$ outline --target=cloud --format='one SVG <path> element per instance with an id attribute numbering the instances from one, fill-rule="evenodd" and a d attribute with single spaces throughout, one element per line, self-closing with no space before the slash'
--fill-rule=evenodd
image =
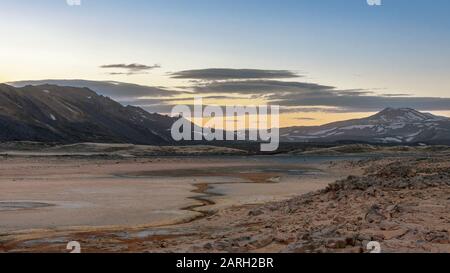
<path id="1" fill-rule="evenodd" d="M 424 111 L 431 111 L 450 110 L 450 98 L 428 97 L 415 97 L 405 94 L 387 94 L 379 95 L 369 90 L 361 89 L 341 90 L 331 86 L 314 83 L 290 81 L 272 80 L 230 80 L 228 81 L 215 81 L 199 83 L 193 85 L 189 87 L 190 92 L 197 94 L 208 94 L 235 95 L 250 96 L 256 98 L 265 98 L 270 104 L 279 105 L 286 108 L 282 111 L 289 112 L 293 112 L 296 107 L 300 110 L 309 111 L 320 111 L 320 109 L 326 112 L 373 112 L 381 110 L 387 107 L 400 108 L 409 107 Z"/>
<path id="2" fill-rule="evenodd" d="M 99 81 L 77 80 L 40 80 L 38 81 L 24 81 L 8 83 L 13 86 L 20 87 L 28 85 L 40 85 L 47 84 L 63 86 L 68 86 L 82 88 L 86 87 L 94 91 L 99 94 L 111 97 L 119 101 L 124 100 L 128 98 L 132 99 L 136 99 L 140 97 L 152 96 L 153 97 L 171 97 L 179 94 L 179 92 L 158 87 L 140 85 L 114 81 Z"/>
<path id="3" fill-rule="evenodd" d="M 134 63 L 132 64 L 114 64 L 104 65 L 100 66 L 100 68 L 107 69 L 116 69 L 125 70 L 125 72 L 111 72 L 108 74 L 113 75 L 128 75 L 143 74 L 148 73 L 149 70 L 154 70 L 152 69 L 160 68 L 161 66 L 157 64 L 149 66 L 149 65 Z"/>
<path id="4" fill-rule="evenodd" d="M 317 95 L 313 94 L 303 95 L 305 94 L 287 94 L 279 96 L 274 95 L 269 98 L 272 104 L 277 104 L 285 106 L 306 107 L 318 107 L 316 106 L 327 107 L 326 112 L 372 112 L 381 110 L 388 107 L 397 108 L 412 108 L 424 111 L 429 111 L 450 110 L 450 98 L 416 97 L 397 97 L 387 96 L 365 95 L 343 95 L 339 94 L 339 90 L 335 92 L 323 92 Z"/>
<path id="5" fill-rule="evenodd" d="M 153 104 L 155 105 L 135 105 L 145 110 L 150 113 L 156 113 L 170 115 L 172 110 L 175 105 Z"/>
<path id="6" fill-rule="evenodd" d="M 396 94 L 384 94 L 381 96 L 392 97 L 408 97 L 412 95 L 410 94 L 405 94 L 400 93 Z"/>
<path id="7" fill-rule="evenodd" d="M 207 68 L 209 69 L 189 70 L 181 71 L 169 74 L 171 78 L 180 79 L 200 80 L 207 81 L 225 80 L 246 79 L 274 79 L 297 78 L 301 76 L 289 70 L 273 70 L 251 69 L 240 69 L 218 68 Z"/>
<path id="8" fill-rule="evenodd" d="M 300 117 L 296 117 L 295 120 L 306 121 L 313 121 L 317 119 L 314 118 Z"/>
<path id="9" fill-rule="evenodd" d="M 284 113 L 313 112 L 339 113 L 362 112 L 376 112 L 388 107 L 397 108 L 413 108 L 423 111 L 450 111 L 450 98 L 426 97 L 415 97 L 404 93 L 378 94 L 366 89 L 339 89 L 333 86 L 309 82 L 262 78 L 257 77 L 283 76 L 295 75 L 287 70 L 224 69 L 205 69 L 203 70 L 190 70 L 174 73 L 172 77 L 197 77 L 187 85 L 178 87 L 176 91 L 162 87 L 148 86 L 112 81 L 59 80 L 28 81 L 9 83 L 14 86 L 53 84 L 64 86 L 86 87 L 100 94 L 109 96 L 123 104 L 140 106 L 151 112 L 169 113 L 176 102 L 183 101 L 189 104 L 195 96 L 201 96 L 206 99 L 220 100 L 243 98 L 265 99 L 269 104 L 281 106 L 280 111 Z M 118 67 L 123 65 L 109 65 Z M 131 65 L 124 65 L 128 69 Z M 132 67 L 139 67 L 139 65 L 132 65 Z"/>
<path id="10" fill-rule="evenodd" d="M 261 94 L 301 92 L 314 92 L 327 90 L 331 90 L 335 87 L 312 83 L 279 81 L 273 80 L 246 80 L 242 81 L 209 82 L 195 85 L 190 89 L 196 93 L 223 93 L 246 94 Z"/>

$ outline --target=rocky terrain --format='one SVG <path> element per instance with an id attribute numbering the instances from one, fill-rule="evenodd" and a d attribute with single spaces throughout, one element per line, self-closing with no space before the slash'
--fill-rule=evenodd
<path id="1" fill-rule="evenodd" d="M 345 173 L 352 175 L 330 184 L 326 188 L 284 201 L 259 204 L 236 205 L 215 211 L 208 211 L 205 206 L 206 217 L 188 223 L 149 228 L 141 227 L 122 229 L 100 229 L 18 234 L 18 236 L 4 236 L 0 238 L 3 243 L 3 251 L 37 252 L 59 252 L 64 251 L 67 240 L 75 240 L 81 242 L 84 252 L 292 252 L 296 253 L 339 252 L 350 252 L 355 253 L 368 252 L 367 244 L 372 241 L 380 242 L 381 252 L 450 252 L 450 158 L 447 154 L 433 157 L 416 155 L 391 158 L 367 159 L 356 161 L 335 161 L 314 166 L 338 178 Z M 206 185 L 197 192 L 204 194 L 210 191 Z M 201 195 L 204 202 L 208 202 L 207 197 Z"/>
<path id="2" fill-rule="evenodd" d="M 41 157 L 49 156 L 70 157 L 78 156 L 112 158 L 127 158 L 134 157 L 141 158 L 159 156 L 184 156 L 217 155 L 247 155 L 246 151 L 232 148 L 212 146 L 203 145 L 191 146 L 155 146 L 145 145 L 123 144 L 95 143 L 82 143 L 61 145 L 48 143 L 36 142 L 6 142 L 0 144 L 0 156 L 7 157 L 19 156 L 20 157 L 28 156 Z"/>
<path id="3" fill-rule="evenodd" d="M 431 157 L 438 155 L 450 155 L 450 146 L 440 145 L 434 145 L 430 146 L 426 145 L 419 146 L 385 145 L 357 144 L 350 144 L 348 145 L 335 145 L 331 147 L 322 148 L 310 147 L 299 149 L 294 149 L 288 152 L 288 154 L 309 156 L 320 155 L 326 156 L 335 155 L 359 155 L 363 154 L 379 156 L 390 156 L 401 155 L 405 156 L 409 155 L 413 156 L 418 154 Z"/>
<path id="4" fill-rule="evenodd" d="M 362 162 L 358 163 L 365 167 L 365 172 L 363 176 L 351 176 L 346 179 L 338 181 L 332 184 L 325 190 L 278 205 L 278 209 L 283 209 L 294 216 L 299 216 L 305 212 L 311 216 L 310 221 L 302 221 L 305 229 L 298 233 L 296 239 L 286 247 L 285 251 L 294 252 L 332 252 L 336 251 L 353 252 L 363 252 L 369 240 L 381 242 L 382 250 L 386 252 L 450 252 L 450 219 L 448 213 L 450 209 L 450 169 L 449 158 L 421 159 L 384 160 L 377 162 Z M 312 215 L 309 208 L 319 209 Z M 269 210 L 274 208 L 269 206 Z"/>
<path id="5" fill-rule="evenodd" d="M 327 189 L 295 198 L 288 201 L 247 208 L 234 208 L 213 217 L 211 223 L 225 217 L 230 225 L 219 232 L 201 236 L 205 241 L 187 249 L 188 251 L 201 252 L 207 251 L 246 252 L 349 252 L 357 253 L 368 252 L 367 245 L 370 241 L 380 242 L 382 252 L 450 252 L 450 157 L 444 158 L 423 158 L 368 160 L 358 162 L 334 163 L 329 168 L 356 168 L 362 171 L 361 176 L 352 176 L 329 185 Z M 183 246 L 168 239 L 165 243 L 169 250 L 184 251 Z M 157 251 L 164 251 L 163 247 Z"/>

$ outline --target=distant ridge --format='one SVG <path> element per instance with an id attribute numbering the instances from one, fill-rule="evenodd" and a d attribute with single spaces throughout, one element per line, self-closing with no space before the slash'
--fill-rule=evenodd
<path id="1" fill-rule="evenodd" d="M 450 119 L 445 117 L 436 116 L 429 113 L 423 113 L 410 108 L 387 108 L 382 111 L 368 118 L 359 119 L 336 122 L 320 126 L 300 127 L 296 127 L 286 128 L 281 130 L 281 141 L 292 142 L 341 142 L 346 141 L 391 144 L 411 144 L 418 143 L 441 144 L 450 144 Z"/>
<path id="2" fill-rule="evenodd" d="M 186 143 L 177 143 L 172 140 L 170 129 L 176 119 L 158 114 L 152 114 L 138 107 L 130 106 L 124 106 L 108 97 L 102 96 L 87 88 L 60 86 L 47 84 L 34 86 L 29 85 L 19 88 L 4 84 L 0 84 L 0 141 L 25 141 L 71 143 L 87 142 L 104 143 L 125 143 L 149 145 L 172 145 L 177 144 L 186 145 Z M 420 112 L 410 108 L 388 108 L 368 118 L 349 120 L 318 126 L 284 128 L 280 130 L 280 141 L 295 143 L 348 143 L 358 142 L 380 144 L 443 144 L 450 145 L 450 119 L 426 113 Z M 198 126 L 193 126 L 194 130 L 199 130 Z M 205 141 L 196 144 L 207 144 Z M 222 145 L 220 141 L 214 145 Z"/>

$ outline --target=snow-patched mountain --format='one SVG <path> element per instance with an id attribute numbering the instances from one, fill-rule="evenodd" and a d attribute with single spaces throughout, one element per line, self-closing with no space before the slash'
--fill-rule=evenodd
<path id="1" fill-rule="evenodd" d="M 344 121 L 332 123 L 320 126 L 302 127 L 294 127 L 281 129 L 281 140 L 289 142 L 332 142 L 353 141 L 375 143 L 396 143 L 400 144 L 417 143 L 428 143 L 432 144 L 441 143 L 450 143 L 450 119 L 445 117 L 436 116 L 429 113 L 424 113 L 408 108 L 392 109 L 394 108 L 388 108 L 378 113 L 367 118 Z"/>
<path id="2" fill-rule="evenodd" d="M 0 141 L 29 141 L 73 143 L 78 142 L 92 142 L 125 143 L 157 145 L 166 144 L 173 142 L 170 133 L 170 129 L 175 119 L 157 114 L 152 114 L 140 108 L 131 106 L 124 106 L 107 97 L 99 95 L 87 88 L 64 87 L 55 85 L 26 86 L 21 88 L 17 88 L 4 84 L 0 84 Z"/>

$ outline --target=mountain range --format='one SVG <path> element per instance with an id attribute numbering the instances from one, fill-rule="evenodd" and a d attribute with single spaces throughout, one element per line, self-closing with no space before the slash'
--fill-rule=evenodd
<path id="1" fill-rule="evenodd" d="M 83 142 L 126 143 L 153 145 L 168 145 L 177 144 L 171 139 L 170 129 L 176 118 L 148 112 L 138 107 L 122 105 L 108 97 L 96 93 L 88 88 L 61 86 L 48 84 L 19 87 L 15 87 L 0 83 L 0 141 L 29 141 L 71 143 Z M 450 119 L 421 112 L 408 108 L 393 109 L 389 108 L 367 118 L 358 119 L 336 122 L 320 126 L 308 126 L 284 128 L 280 129 L 280 142 L 305 143 L 364 142 L 369 143 L 392 144 L 450 144 Z M 199 130 L 195 125 L 193 130 Z"/>
<path id="2" fill-rule="evenodd" d="M 0 141 L 32 141 L 72 143 L 83 142 L 131 143 L 138 144 L 159 145 L 171 143 L 170 127 L 176 119 L 166 116 L 147 112 L 140 108 L 131 106 L 124 106 L 108 97 L 102 96 L 87 88 L 64 87 L 53 85 L 28 86 L 17 88 L 4 84 L 0 84 Z"/>
<path id="3" fill-rule="evenodd" d="M 280 133 L 282 141 L 291 142 L 338 142 L 351 141 L 388 144 L 413 144 L 417 143 L 440 144 L 450 144 L 450 119 L 448 118 L 421 112 L 408 108 L 402 108 L 398 109 L 390 108 L 386 109 L 374 115 L 367 118 L 358 119 L 336 122 L 320 126 L 298 127 L 294 127 L 281 129 Z"/>

